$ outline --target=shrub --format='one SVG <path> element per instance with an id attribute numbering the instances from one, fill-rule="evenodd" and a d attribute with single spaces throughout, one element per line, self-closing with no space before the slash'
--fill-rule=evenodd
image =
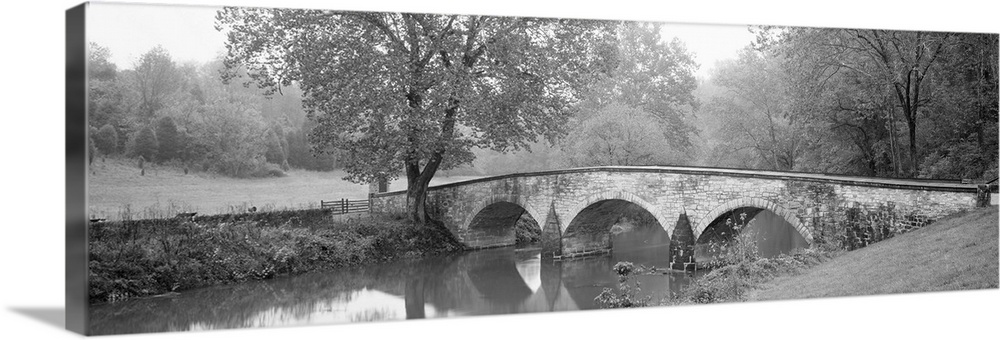
<path id="1" fill-rule="evenodd" d="M 636 267 L 633 263 L 623 261 L 615 264 L 612 269 L 618 277 L 619 284 L 617 294 L 612 288 L 604 288 L 602 292 L 594 299 L 601 308 L 629 308 L 649 306 L 652 299 L 651 296 L 640 297 L 641 285 L 636 276 L 650 272 L 656 269 L 643 266 Z"/>
<path id="2" fill-rule="evenodd" d="M 285 139 L 279 137 L 279 133 L 272 128 L 268 130 L 266 142 L 266 147 L 265 158 L 269 163 L 280 164 L 284 163 L 287 159 L 285 149 L 282 148 L 281 140 Z"/>
<path id="3" fill-rule="evenodd" d="M 123 220 L 92 225 L 89 236 L 89 295 L 91 301 L 115 301 L 211 285 L 265 279 L 278 276 L 298 274 L 314 270 L 388 261 L 403 257 L 414 257 L 462 250 L 462 246 L 438 229 L 419 226 L 387 216 L 376 215 L 339 222 L 328 219 L 326 211 L 316 209 L 292 211 L 270 211 L 251 214 L 232 214 L 200 216 L 191 221 L 175 219 Z"/>
<path id="4" fill-rule="evenodd" d="M 111 155 L 117 153 L 118 145 L 118 135 L 116 129 L 109 124 L 106 124 L 97 131 L 92 137 L 96 147 L 100 152 L 106 155 Z"/>
<path id="5" fill-rule="evenodd" d="M 807 248 L 788 254 L 782 254 L 774 258 L 766 258 L 746 259 L 715 268 L 711 272 L 695 279 L 679 293 L 674 298 L 673 303 L 677 304 L 692 303 L 701 304 L 740 301 L 745 300 L 745 293 L 780 274 L 791 273 L 817 264 L 831 257 L 831 253 L 823 250 Z"/>
<path id="6" fill-rule="evenodd" d="M 287 176 L 287 175 L 280 166 L 272 163 L 266 163 L 255 171 L 251 176 L 254 177 L 283 177 Z"/>
<path id="7" fill-rule="evenodd" d="M 540 226 L 529 214 L 525 213 L 515 222 L 515 244 L 527 244 L 539 241 L 541 234 Z"/>
<path id="8" fill-rule="evenodd" d="M 165 116 L 156 121 L 156 136 L 159 144 L 158 151 L 158 160 L 162 162 L 174 159 L 179 158 L 183 151 L 183 142 L 182 137 L 173 119 L 169 116 Z"/>
<path id="9" fill-rule="evenodd" d="M 143 157 L 145 160 L 150 161 L 154 160 L 158 153 L 159 147 L 159 143 L 156 135 L 152 128 L 148 126 L 140 130 L 135 140 L 132 154 Z"/>

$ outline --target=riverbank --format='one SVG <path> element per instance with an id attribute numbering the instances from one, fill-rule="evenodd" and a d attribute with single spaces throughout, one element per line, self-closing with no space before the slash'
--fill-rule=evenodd
<path id="1" fill-rule="evenodd" d="M 372 214 L 353 217 L 332 216 L 321 209 L 275 211 L 260 213 L 204 216 L 192 220 L 168 219 L 115 221 L 92 224 L 89 233 L 89 295 L 91 303 L 119 301 L 139 297 L 161 295 L 193 288 L 263 279 L 304 273 L 321 269 L 355 266 L 457 251 L 463 249 L 452 236 L 438 228 L 414 225 L 400 216 Z"/>
<path id="2" fill-rule="evenodd" d="M 747 294 L 747 300 L 753 301 L 848 296 L 998 288 L 998 207 L 978 209 L 946 218 L 925 227 L 855 251 L 847 252 L 821 265 L 805 270 L 799 275 L 780 277 Z"/>
<path id="3" fill-rule="evenodd" d="M 998 288 L 998 214 L 996 206 L 952 215 L 922 228 L 852 251 L 829 249 L 809 249 L 773 258 L 754 258 L 744 261 L 735 261 L 694 280 L 691 285 L 665 304 L 707 303 L 791 299 L 901 293 Z"/>

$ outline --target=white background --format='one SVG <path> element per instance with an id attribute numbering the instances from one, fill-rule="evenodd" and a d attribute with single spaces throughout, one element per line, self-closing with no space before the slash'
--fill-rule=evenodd
<path id="1" fill-rule="evenodd" d="M 432 338 L 437 339 L 480 338 L 492 339 L 533 338 L 570 339 L 651 337 L 665 339 L 677 337 L 822 338 L 848 339 L 861 338 L 996 338 L 1000 306 L 1000 290 L 911 294 L 889 296 L 626 310 L 533 314 L 342 325 L 118 336 L 114 339 L 213 339 L 226 336 L 244 339 L 323 339 Z M 78 335 L 62 330 L 62 320 L 34 316 L 58 314 L 64 303 L 64 37 L 65 11 L 79 2 L 18 0 L 7 2 L 2 14 L 0 117 L 2 145 L 0 227 L 2 302 L 0 309 L 0 338 L 72 338 Z M 975 1 L 903 1 L 891 3 L 868 1 L 811 2 L 745 1 L 687 1 L 680 3 L 611 0 L 590 2 L 525 0 L 488 2 L 435 0 L 410 3 L 402 1 L 232 0 L 187 0 L 184 4 L 240 5 L 544 16 L 646 20 L 700 23 L 765 24 L 990 32 L 1000 32 L 997 6 Z"/>

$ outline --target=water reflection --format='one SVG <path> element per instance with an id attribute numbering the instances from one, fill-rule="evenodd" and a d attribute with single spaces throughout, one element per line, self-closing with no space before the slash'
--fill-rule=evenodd
<path id="1" fill-rule="evenodd" d="M 699 238 L 695 247 L 695 261 L 701 263 L 708 263 L 719 255 L 719 249 L 712 247 L 711 242 L 724 245 L 730 244 L 735 237 L 740 234 L 751 235 L 760 256 L 770 258 L 783 254 L 787 254 L 796 249 L 808 247 L 808 243 L 802 235 L 788 222 L 782 217 L 769 210 L 752 207 L 742 207 L 731 211 L 717 218 L 707 227 Z M 741 230 L 734 230 L 733 226 L 740 226 L 745 224 L 745 228 Z M 727 219 L 734 223 L 727 223 Z"/>
<path id="2" fill-rule="evenodd" d="M 617 281 L 611 272 L 612 265 L 620 260 L 662 266 L 667 262 L 666 245 L 637 247 L 634 251 L 618 251 L 602 256 L 562 261 L 542 259 L 538 248 L 503 248 L 380 265 L 311 274 L 265 281 L 187 291 L 173 297 L 153 298 L 92 306 L 90 320 L 93 334 L 108 334 L 321 324 L 477 315 L 579 310 L 597 308 L 593 300 L 604 287 L 616 287 Z M 660 298 L 690 281 L 684 274 L 658 275 L 642 276 L 643 292 Z"/>

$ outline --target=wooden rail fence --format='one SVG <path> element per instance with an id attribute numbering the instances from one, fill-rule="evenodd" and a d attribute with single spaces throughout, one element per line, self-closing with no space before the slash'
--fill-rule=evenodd
<path id="1" fill-rule="evenodd" d="M 321 209 L 329 209 L 333 215 L 361 212 L 371 212 L 371 200 L 358 200 L 340 199 L 342 200 L 326 201 L 321 199 Z"/>

